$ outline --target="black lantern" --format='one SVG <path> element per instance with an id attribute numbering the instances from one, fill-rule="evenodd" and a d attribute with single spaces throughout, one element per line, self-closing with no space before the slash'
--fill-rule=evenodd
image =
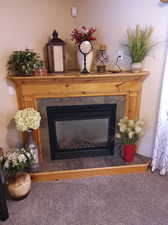
<path id="1" fill-rule="evenodd" d="M 48 68 L 48 72 L 53 73 L 60 72 L 64 72 L 65 70 L 65 62 L 64 64 L 65 59 L 64 52 L 64 48 L 65 42 L 59 38 L 58 37 L 58 31 L 57 33 L 55 29 L 52 34 L 52 38 L 47 44 Z"/>

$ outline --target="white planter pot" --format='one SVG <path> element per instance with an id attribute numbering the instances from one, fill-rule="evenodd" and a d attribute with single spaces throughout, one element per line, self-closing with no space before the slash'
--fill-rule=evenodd
<path id="1" fill-rule="evenodd" d="M 77 54 L 77 59 L 79 68 L 81 72 L 83 71 L 84 67 L 84 56 L 78 49 Z M 93 51 L 90 52 L 90 53 L 86 55 L 86 67 L 88 72 L 90 72 L 92 64 L 93 58 Z"/>
<path id="2" fill-rule="evenodd" d="M 142 69 L 143 67 L 141 62 L 137 63 L 132 63 L 131 69 L 133 73 L 134 71 L 134 73 L 142 71 Z"/>

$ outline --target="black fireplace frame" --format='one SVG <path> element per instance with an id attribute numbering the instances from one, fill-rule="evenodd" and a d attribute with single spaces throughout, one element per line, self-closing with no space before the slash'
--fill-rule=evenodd
<path id="1" fill-rule="evenodd" d="M 115 104 L 96 104 L 92 105 L 86 105 L 64 106 L 51 106 L 47 107 L 47 111 L 48 125 L 50 145 L 51 154 L 51 158 L 52 160 L 61 159 L 76 158 L 81 157 L 89 157 L 109 155 L 113 155 L 114 153 L 114 137 L 115 133 L 116 115 L 116 109 L 117 105 Z M 74 120 L 97 119 L 101 119 L 103 118 L 108 119 L 108 140 L 105 146 L 100 148 L 95 147 L 79 149 L 79 150 L 74 149 L 67 150 L 59 149 L 59 147 L 57 141 L 57 136 L 56 127 L 55 125 L 56 121 Z"/>

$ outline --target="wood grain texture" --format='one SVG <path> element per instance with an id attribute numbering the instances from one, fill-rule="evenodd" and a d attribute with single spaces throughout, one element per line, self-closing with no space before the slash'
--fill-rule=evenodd
<path id="1" fill-rule="evenodd" d="M 159 0 L 164 3 L 168 3 L 168 0 Z"/>
<path id="2" fill-rule="evenodd" d="M 134 173 L 145 172 L 148 170 L 149 164 L 150 163 L 146 163 L 144 164 L 134 165 L 118 166 L 110 167 L 98 168 L 86 169 L 74 170 L 70 170 L 47 172 L 32 173 L 31 176 L 32 180 L 36 182 L 46 181 L 55 180 L 66 179 L 83 178 L 95 176 L 101 176 L 119 174 Z"/>
<path id="3" fill-rule="evenodd" d="M 109 73 L 100 74 L 96 73 L 92 73 L 88 75 L 82 75 L 78 72 L 72 71 L 67 73 L 55 74 L 51 74 L 47 76 L 25 76 L 21 77 L 15 76 L 8 76 L 8 79 L 13 81 L 16 86 L 18 105 L 19 109 L 30 107 L 37 109 L 37 103 L 39 99 L 50 98 L 55 98 L 91 96 L 111 96 L 120 95 L 125 96 L 126 101 L 125 104 L 125 114 L 131 119 L 137 119 L 139 116 L 140 104 L 142 87 L 144 79 L 149 75 L 149 71 L 143 71 L 139 73 L 124 72 L 116 74 Z M 44 151 L 41 146 L 40 133 L 41 131 L 37 130 L 33 133 L 35 134 L 35 139 L 39 147 L 40 160 L 43 161 L 44 159 L 43 155 Z"/>

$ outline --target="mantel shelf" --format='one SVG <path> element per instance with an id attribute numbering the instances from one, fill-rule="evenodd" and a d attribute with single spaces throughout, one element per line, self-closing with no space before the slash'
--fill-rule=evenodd
<path id="1" fill-rule="evenodd" d="M 115 81 L 116 80 L 127 80 L 127 81 L 135 79 L 138 80 L 143 80 L 147 75 L 148 77 L 149 73 L 148 71 L 144 71 L 137 73 L 128 72 L 114 73 L 110 72 L 102 73 L 91 72 L 90 74 L 83 75 L 78 72 L 74 71 L 69 71 L 65 73 L 51 74 L 46 75 L 48 76 L 9 76 L 7 77 L 8 79 L 13 81 L 14 82 L 24 82 L 29 81 L 27 82 L 34 81 L 32 82 L 41 81 L 41 82 L 45 81 L 60 80 L 58 81 L 65 80 L 65 81 L 72 80 L 95 80 L 99 81 L 111 79 Z"/>

